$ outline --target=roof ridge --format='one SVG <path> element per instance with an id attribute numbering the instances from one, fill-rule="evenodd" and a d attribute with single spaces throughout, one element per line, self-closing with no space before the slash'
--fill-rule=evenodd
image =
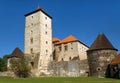
<path id="1" fill-rule="evenodd" d="M 68 36 L 56 44 L 69 43 L 67 42 L 79 41 L 77 38 L 72 35 Z"/>

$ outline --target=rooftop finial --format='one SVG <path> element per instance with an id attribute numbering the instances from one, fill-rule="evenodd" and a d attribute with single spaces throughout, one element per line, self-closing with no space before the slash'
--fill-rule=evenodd
<path id="1" fill-rule="evenodd" d="M 37 10 L 40 9 L 41 9 L 39 5 L 38 4 Z"/>

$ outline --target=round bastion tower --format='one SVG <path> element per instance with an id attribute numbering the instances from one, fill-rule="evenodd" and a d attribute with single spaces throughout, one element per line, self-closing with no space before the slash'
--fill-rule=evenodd
<path id="1" fill-rule="evenodd" d="M 105 77 L 105 75 L 108 64 L 110 64 L 111 60 L 115 57 L 116 54 L 117 56 L 117 49 L 113 47 L 113 46 L 109 41 L 104 34 L 99 34 L 97 38 L 96 39 L 87 52 L 88 61 L 89 67 L 89 74 L 90 76 Z"/>

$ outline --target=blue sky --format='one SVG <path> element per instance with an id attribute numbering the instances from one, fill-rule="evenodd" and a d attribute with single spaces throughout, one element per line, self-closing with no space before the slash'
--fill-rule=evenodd
<path id="1" fill-rule="evenodd" d="M 73 35 L 81 41 L 85 43 L 86 45 L 90 46 L 93 42 L 99 33 L 104 33 L 111 42 L 116 49 L 120 50 L 120 0 L 0 0 L 0 46 L 0 57 L 1 57 L 5 54 L 9 54 L 17 47 L 19 47 L 23 52 L 24 50 L 24 35 L 25 19 L 24 15 L 30 12 L 35 10 L 39 4 L 49 15 L 51 15 L 53 18 L 52 26 L 53 30 L 53 37 L 57 37 L 61 39 L 62 39 L 70 35 Z M 118 51 L 119 52 L 120 54 L 120 51 Z"/>

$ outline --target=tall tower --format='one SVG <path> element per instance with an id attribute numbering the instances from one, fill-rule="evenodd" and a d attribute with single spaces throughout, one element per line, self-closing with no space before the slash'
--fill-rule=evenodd
<path id="1" fill-rule="evenodd" d="M 38 6 L 37 10 L 36 10 L 25 15 L 25 48 L 24 46 L 25 56 L 28 57 L 29 57 L 29 64 L 32 68 L 33 70 L 36 69 L 39 74 L 42 72 L 47 72 L 48 63 L 49 63 L 51 55 L 52 55 L 52 17 L 45 12 L 44 10 L 39 7 Z"/>

